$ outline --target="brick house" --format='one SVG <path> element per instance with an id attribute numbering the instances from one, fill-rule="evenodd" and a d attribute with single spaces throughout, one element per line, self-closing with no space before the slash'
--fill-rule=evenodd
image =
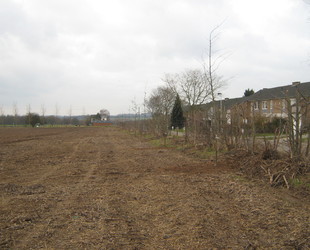
<path id="1" fill-rule="evenodd" d="M 310 107 L 309 103 L 310 99 L 310 82 L 306 82 L 302 83 L 298 82 L 294 82 L 290 85 L 288 85 L 272 88 L 265 88 L 248 97 L 243 97 L 239 103 L 232 108 L 233 112 L 243 117 L 244 122 L 246 122 L 254 116 L 262 116 L 267 118 L 270 120 L 275 117 L 287 118 L 289 111 L 294 115 L 296 114 L 296 106 L 300 107 L 299 108 L 299 112 L 301 116 L 301 123 L 305 124 L 309 124 L 310 118 Z"/>
<path id="2" fill-rule="evenodd" d="M 273 88 L 265 88 L 260 90 L 251 96 L 238 98 L 219 100 L 196 106 L 194 116 L 188 116 L 187 118 L 192 121 L 196 120 L 202 126 L 214 124 L 215 120 L 224 122 L 236 126 L 241 126 L 241 124 L 246 124 L 250 122 L 252 118 L 261 116 L 267 118 L 270 122 L 274 117 L 287 118 L 288 116 L 288 111 L 289 107 L 293 115 L 296 114 L 296 105 L 297 103 L 300 109 L 301 119 L 300 125 L 303 124 L 303 127 L 310 126 L 310 82 L 306 82 L 302 83 L 298 82 L 293 82 L 292 84 Z M 189 114 L 187 109 L 185 109 L 185 113 Z"/>
<path id="3" fill-rule="evenodd" d="M 265 88 L 260 90 L 251 96 L 245 97 L 220 100 L 197 106 L 197 111 L 198 109 L 202 120 L 211 120 L 214 115 L 216 108 L 224 119 L 226 117 L 227 123 L 231 123 L 232 119 L 241 117 L 244 123 L 251 119 L 253 116 L 262 116 L 271 119 L 275 117 L 287 118 L 288 114 L 288 108 L 291 107 L 292 113 L 296 112 L 296 101 L 301 108 L 302 108 L 303 120 L 308 122 L 310 119 L 310 107 L 306 108 L 309 104 L 310 100 L 310 82 L 306 82 L 302 83 L 298 82 L 293 82 L 292 84 L 273 88 Z"/>
<path id="4" fill-rule="evenodd" d="M 287 117 L 287 110 L 288 104 L 294 106 L 296 102 L 296 98 L 301 100 L 303 102 L 307 100 L 310 96 L 310 82 L 301 83 L 299 82 L 293 82 L 292 85 L 289 85 L 272 88 L 265 88 L 248 97 L 244 98 L 244 101 L 250 104 L 249 107 L 251 107 L 255 114 L 260 114 L 267 117 Z"/>

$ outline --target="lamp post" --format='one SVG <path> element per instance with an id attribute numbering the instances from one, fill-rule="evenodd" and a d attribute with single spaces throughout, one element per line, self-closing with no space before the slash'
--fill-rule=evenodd
<path id="1" fill-rule="evenodd" d="M 219 123 L 221 126 L 222 116 L 222 93 L 218 93 L 218 95 L 220 99 L 220 112 L 219 119 Z"/>
<path id="2" fill-rule="evenodd" d="M 220 99 L 220 108 L 222 111 L 222 93 L 218 93 L 218 95 Z"/>

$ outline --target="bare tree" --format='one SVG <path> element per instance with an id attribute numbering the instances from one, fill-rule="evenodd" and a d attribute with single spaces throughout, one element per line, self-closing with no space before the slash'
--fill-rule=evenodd
<path id="1" fill-rule="evenodd" d="M 183 73 L 179 76 L 179 83 L 181 91 L 181 95 L 185 101 L 187 105 L 191 107 L 205 103 L 208 99 L 210 94 L 208 82 L 204 81 L 203 77 L 203 73 L 199 70 L 198 69 L 194 70 L 188 70 Z"/>
<path id="2" fill-rule="evenodd" d="M 17 125 L 18 111 L 17 103 L 13 103 L 13 108 L 12 112 L 13 110 L 14 120 L 14 125 Z"/>
<path id="3" fill-rule="evenodd" d="M 59 111 L 59 107 L 57 103 L 56 102 L 55 109 L 55 119 L 54 123 L 57 124 L 58 117 Z"/>
<path id="4" fill-rule="evenodd" d="M 302 157 L 303 137 L 304 132 L 308 131 L 308 138 L 307 142 L 305 155 L 309 155 L 309 127 L 308 129 L 309 123 L 309 98 L 305 97 L 302 92 L 298 89 L 298 85 L 294 87 L 296 88 L 295 98 L 286 97 L 286 102 L 287 122 L 288 140 L 290 148 L 291 157 Z"/>
<path id="5" fill-rule="evenodd" d="M 208 42 L 208 48 L 207 57 L 203 59 L 203 63 L 202 63 L 204 75 L 204 79 L 208 84 L 209 89 L 211 96 L 212 101 L 216 101 L 216 93 L 220 91 L 218 90 L 223 87 L 224 83 L 223 79 L 217 72 L 222 62 L 226 60 L 228 56 L 228 53 L 218 54 L 219 51 L 214 49 L 215 45 L 215 42 L 218 40 L 219 36 L 219 28 L 220 28 L 222 24 L 221 24 L 217 26 L 210 32 Z"/>
<path id="6" fill-rule="evenodd" d="M 143 105 L 143 111 L 142 122 L 141 127 L 142 133 L 145 133 L 146 131 L 146 127 L 147 123 L 146 119 L 147 107 L 147 92 L 145 87 L 143 102 L 142 107 Z"/>
<path id="7" fill-rule="evenodd" d="M 41 104 L 41 114 L 42 118 L 41 121 L 43 125 L 45 122 L 45 117 L 46 109 L 44 104 Z"/>
<path id="8" fill-rule="evenodd" d="M 172 110 L 175 98 L 175 94 L 173 90 L 170 88 L 165 86 L 161 86 L 155 89 L 154 89 L 151 95 L 147 101 L 146 105 L 149 111 L 152 115 L 152 117 L 156 125 L 156 131 L 160 133 L 160 135 L 166 135 L 168 131 L 169 123 L 170 119 L 169 119 L 171 111 Z"/>
<path id="9" fill-rule="evenodd" d="M 72 106 L 71 104 L 68 111 L 69 119 L 69 125 L 71 125 L 72 121 Z"/>
<path id="10" fill-rule="evenodd" d="M 175 94 L 179 92 L 178 83 L 178 74 L 169 74 L 167 72 L 161 80 L 165 83 L 167 87 L 171 89 L 171 91 L 175 93 Z"/>
<path id="11" fill-rule="evenodd" d="M 4 118 L 5 114 L 4 109 L 1 105 L 0 108 L 1 122 L 3 126 L 4 124 Z"/>
<path id="12" fill-rule="evenodd" d="M 135 134 L 136 136 L 137 132 L 139 125 L 137 120 L 139 116 L 140 118 L 140 107 L 136 101 L 136 99 L 135 97 L 132 101 L 132 105 L 131 108 L 134 113 L 134 127 Z"/>
<path id="13" fill-rule="evenodd" d="M 31 106 L 29 103 L 26 107 L 26 111 L 28 120 L 28 124 L 30 127 L 31 123 Z"/>
<path id="14" fill-rule="evenodd" d="M 165 116 L 169 115 L 172 109 L 174 103 L 175 95 L 173 91 L 169 88 L 164 86 L 157 87 L 159 88 L 154 89 L 152 93 L 147 102 L 147 106 L 149 110 L 152 114 L 161 114 Z"/>
<path id="15" fill-rule="evenodd" d="M 210 91 L 210 87 L 208 83 L 205 79 L 204 73 L 198 69 L 190 69 L 178 74 L 165 74 L 164 78 L 162 79 L 170 90 L 176 94 L 178 93 L 180 97 L 185 103 L 191 107 L 205 103 L 210 97 L 211 92 Z"/>

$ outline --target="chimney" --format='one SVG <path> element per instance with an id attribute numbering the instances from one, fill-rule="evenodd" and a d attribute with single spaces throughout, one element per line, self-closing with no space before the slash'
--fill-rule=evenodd
<path id="1" fill-rule="evenodd" d="M 295 86 L 299 85 L 301 83 L 298 81 L 294 82 L 292 82 L 292 85 Z"/>

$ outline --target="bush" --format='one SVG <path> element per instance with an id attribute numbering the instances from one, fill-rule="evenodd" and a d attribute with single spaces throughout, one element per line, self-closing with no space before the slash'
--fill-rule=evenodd
<path id="1" fill-rule="evenodd" d="M 278 117 L 274 117 L 271 121 L 266 124 L 266 133 L 275 133 L 277 129 L 281 129 L 286 124 L 287 120 L 283 118 Z"/>
<path id="2" fill-rule="evenodd" d="M 267 133 L 266 130 L 266 125 L 268 122 L 267 118 L 263 116 L 256 116 L 255 119 L 255 127 L 256 133 Z"/>
<path id="3" fill-rule="evenodd" d="M 255 118 L 255 124 L 256 132 L 259 133 L 275 133 L 277 129 L 281 128 L 286 124 L 287 120 L 283 118 L 277 117 L 273 117 L 271 121 L 268 120 L 268 118 L 261 116 L 259 116 Z"/>

